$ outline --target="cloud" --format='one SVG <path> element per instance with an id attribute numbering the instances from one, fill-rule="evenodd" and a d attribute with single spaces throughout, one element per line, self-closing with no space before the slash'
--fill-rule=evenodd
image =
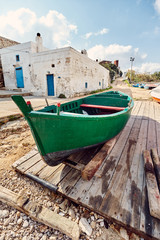
<path id="1" fill-rule="evenodd" d="M 48 14 L 46 16 L 42 16 L 39 20 L 39 23 L 44 26 L 45 26 L 47 31 L 50 31 L 50 34 L 49 34 L 51 38 L 57 47 L 61 47 L 65 45 L 65 47 L 67 42 L 68 42 L 71 32 L 77 33 L 77 26 L 69 23 L 65 16 L 62 14 L 56 11 L 52 10 L 50 10 Z"/>
<path id="2" fill-rule="evenodd" d="M 0 27 L 0 31 L 1 35 L 7 35 L 8 32 L 12 33 L 11 34 L 11 38 L 12 36 L 15 37 L 16 35 L 17 34 L 22 35 L 26 32 L 30 31 L 32 27 L 36 22 L 37 20 L 36 15 L 34 12 L 27 8 L 22 8 L 15 11 L 10 11 L 6 14 L 8 15 L 1 15 L 0 18 L 0 23 L 1 21 Z"/>
<path id="3" fill-rule="evenodd" d="M 129 69 L 130 69 L 131 64 L 130 61 L 130 57 L 134 57 L 135 58 L 134 63 L 134 67 L 139 66 L 141 66 L 144 61 L 147 57 L 147 54 L 145 53 L 142 54 L 139 49 L 140 48 L 133 48 L 133 46 L 129 45 L 122 45 L 116 44 L 112 44 L 108 46 L 98 45 L 96 45 L 93 47 L 87 50 L 88 54 L 89 57 L 94 60 L 98 59 L 99 61 L 104 60 L 109 60 L 113 62 L 115 60 L 119 60 L 119 64 L 122 71 L 126 71 Z"/>
<path id="4" fill-rule="evenodd" d="M 0 35 L 9 38 L 13 39 L 19 42 L 26 42 L 27 38 L 30 41 L 37 32 L 41 33 L 44 40 L 44 46 L 46 43 L 46 47 L 53 48 L 66 46 L 66 45 L 70 44 L 71 37 L 72 33 L 77 34 L 77 26 L 69 22 L 66 17 L 62 14 L 54 10 L 50 10 L 45 16 L 37 17 L 36 13 L 27 8 L 21 8 L 14 11 L 10 11 L 5 15 L 0 16 Z"/>
<path id="5" fill-rule="evenodd" d="M 147 54 L 145 53 L 141 55 L 141 58 L 144 59 L 147 57 Z"/>
<path id="6" fill-rule="evenodd" d="M 95 36 L 107 34 L 109 31 L 109 29 L 105 28 L 103 28 L 103 29 L 99 31 L 94 33 L 92 32 L 86 33 L 84 37 L 86 39 L 90 38 L 91 36 Z"/>
<path id="7" fill-rule="evenodd" d="M 160 63 L 153 63 L 149 62 L 151 63 L 144 63 L 140 66 L 142 67 L 139 67 L 135 68 L 136 70 L 143 73 L 148 72 L 149 73 L 153 73 L 157 71 L 159 72 L 160 68 Z"/>
<path id="8" fill-rule="evenodd" d="M 87 53 L 88 51 L 88 56 L 93 59 L 97 59 L 98 58 L 102 60 L 102 59 L 106 59 L 109 60 L 110 58 L 112 59 L 116 57 L 117 55 L 117 57 L 126 53 L 129 53 L 131 51 L 132 47 L 131 45 L 123 46 L 124 45 L 112 44 L 108 46 L 98 45 L 97 45 L 89 49 L 88 49 Z"/>
<path id="9" fill-rule="evenodd" d="M 154 5 L 154 7 L 158 14 L 160 14 L 160 0 L 155 0 Z"/>
<path id="10" fill-rule="evenodd" d="M 134 51 L 136 55 L 139 51 L 139 48 L 135 48 Z"/>

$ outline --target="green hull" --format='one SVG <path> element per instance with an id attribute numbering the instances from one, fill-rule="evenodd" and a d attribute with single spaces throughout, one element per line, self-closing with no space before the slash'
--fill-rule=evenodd
<path id="1" fill-rule="evenodd" d="M 104 142 L 116 136 L 125 126 L 130 116 L 131 110 L 133 106 L 133 100 L 128 96 L 122 93 L 110 91 L 110 92 L 94 95 L 74 101 L 66 103 L 61 105 L 61 113 L 58 115 L 56 106 L 50 106 L 38 111 L 31 111 L 21 96 L 12 96 L 12 98 L 24 114 L 30 127 L 38 148 L 43 158 L 47 164 L 53 166 L 58 164 L 63 161 L 64 158 L 74 152 L 80 149 L 91 147 Z M 80 106 L 83 104 L 119 107 L 123 107 L 125 110 L 110 112 L 96 108 L 91 108 L 87 107 L 84 109 Z M 83 114 L 84 112 L 88 114 Z"/>

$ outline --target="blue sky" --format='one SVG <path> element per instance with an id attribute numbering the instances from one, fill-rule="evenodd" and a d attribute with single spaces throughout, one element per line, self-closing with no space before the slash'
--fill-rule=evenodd
<path id="1" fill-rule="evenodd" d="M 19 42 L 35 41 L 36 32 L 40 32 L 42 36 L 44 46 L 51 49 L 70 46 L 78 50 L 86 49 L 90 58 L 102 60 L 109 60 L 113 61 L 119 59 L 120 66 L 123 72 L 130 68 L 130 57 L 136 57 L 132 67 L 137 71 L 142 72 L 151 72 L 160 71 L 160 0 L 44 0 L 24 0 L 6 0 L 4 1 L 0 0 L 2 2 L 0 10 L 0 36 L 6 37 Z"/>

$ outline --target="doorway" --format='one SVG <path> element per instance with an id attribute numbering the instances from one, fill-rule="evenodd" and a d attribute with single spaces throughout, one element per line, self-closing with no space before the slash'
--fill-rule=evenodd
<path id="1" fill-rule="evenodd" d="M 22 67 L 18 67 L 20 68 L 16 68 L 16 74 L 17 88 L 24 88 L 23 72 Z"/>
<path id="2" fill-rule="evenodd" d="M 54 96 L 54 75 L 52 74 L 48 74 L 47 77 L 47 82 L 48 96 Z"/>

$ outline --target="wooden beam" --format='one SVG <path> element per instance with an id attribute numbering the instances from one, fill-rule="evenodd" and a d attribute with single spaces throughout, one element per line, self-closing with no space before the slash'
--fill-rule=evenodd
<path id="1" fill-rule="evenodd" d="M 145 166 L 145 171 L 146 177 L 147 189 L 149 205 L 150 213 L 152 216 L 157 218 L 160 219 L 160 196 L 156 179 L 154 168 L 151 157 L 150 152 L 147 150 L 146 149 L 143 153 L 144 162 Z"/>
<path id="2" fill-rule="evenodd" d="M 86 180 L 90 180 L 94 175 L 98 169 L 99 168 L 106 157 L 110 152 L 115 144 L 117 140 L 117 135 L 116 137 L 106 142 L 99 152 L 97 153 L 85 167 L 82 171 L 81 174 L 83 179 Z"/>
<path id="3" fill-rule="evenodd" d="M 80 235 L 80 229 L 77 223 L 76 223 L 72 221 L 71 220 L 59 215 L 35 202 L 30 201 L 29 197 L 23 192 L 24 193 L 19 194 L 19 195 L 1 186 L 0 187 L 0 201 L 4 202 L 13 207 L 26 214 L 32 218 L 36 221 L 40 222 L 52 228 L 60 230 L 62 232 L 74 240 L 78 240 Z"/>
<path id="4" fill-rule="evenodd" d="M 158 184 L 159 190 L 160 188 L 160 161 L 158 155 L 157 149 L 156 148 L 152 148 L 151 150 L 152 160 L 154 165 L 154 169 L 155 171 Z"/>
<path id="5" fill-rule="evenodd" d="M 85 108 L 83 107 L 92 108 L 104 109 L 108 110 L 121 111 L 125 109 L 125 107 L 121 107 L 107 106 L 97 105 L 85 104 L 81 104 L 80 107 Z"/>

